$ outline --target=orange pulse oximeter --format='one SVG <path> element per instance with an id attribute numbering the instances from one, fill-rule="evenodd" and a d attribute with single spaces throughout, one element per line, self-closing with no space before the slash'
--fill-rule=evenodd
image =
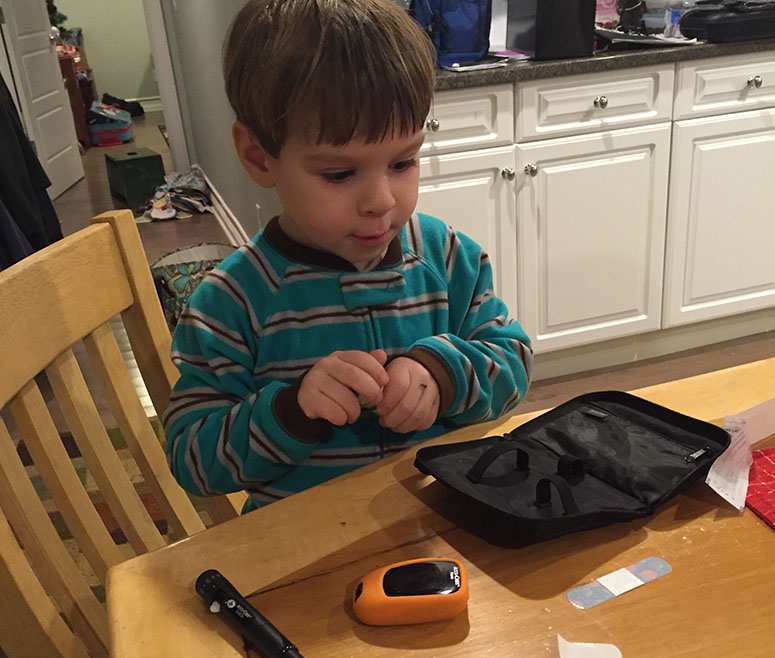
<path id="1" fill-rule="evenodd" d="M 356 587 L 353 600 L 353 607 L 356 617 L 365 624 L 382 626 L 420 623 L 444 620 L 454 617 L 464 610 L 467 604 L 469 591 L 466 571 L 459 561 L 448 558 L 424 558 L 400 562 L 377 569 L 366 575 Z"/>

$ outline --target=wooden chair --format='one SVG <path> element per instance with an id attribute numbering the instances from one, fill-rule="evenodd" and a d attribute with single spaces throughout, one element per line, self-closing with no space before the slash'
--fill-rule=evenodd
<path id="1" fill-rule="evenodd" d="M 125 559 L 108 531 L 73 467 L 35 378 L 41 371 L 45 372 L 59 408 L 95 482 L 134 551 L 139 554 L 161 548 L 166 542 L 140 499 L 111 442 L 71 347 L 82 340 L 104 395 L 138 467 L 175 535 L 182 538 L 205 528 L 185 491 L 172 478 L 162 449 L 140 401 L 108 321 L 120 312 L 140 371 L 158 415 L 165 410 L 177 373 L 169 357 L 171 341 L 131 211 L 116 211 L 95 217 L 90 226 L 0 272 L 0 408 L 10 412 L 59 513 L 99 581 L 104 585 L 109 568 Z M 108 657 L 109 642 L 106 612 L 60 538 L 21 461 L 7 426 L 0 420 L 0 645 L 10 657 Z M 223 497 L 211 499 L 210 512 L 216 522 L 236 515 L 244 495 L 233 501 Z"/>

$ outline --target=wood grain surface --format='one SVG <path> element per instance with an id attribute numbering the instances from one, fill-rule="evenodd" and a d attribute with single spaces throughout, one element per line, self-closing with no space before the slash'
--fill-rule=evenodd
<path id="1" fill-rule="evenodd" d="M 775 534 L 748 510 L 740 515 L 700 482 L 662 507 L 655 516 L 524 546 L 471 514 L 438 483 L 413 468 L 414 448 L 257 511 L 207 530 L 181 542 L 114 567 L 109 571 L 108 602 L 113 656 L 231 657 L 245 655 L 241 640 L 205 607 L 192 588 L 197 575 L 209 567 L 222 571 L 308 658 L 412 655 L 455 657 L 557 656 L 557 633 L 572 641 L 614 643 L 626 658 L 678 656 L 772 656 L 772 619 L 775 614 Z M 455 556 L 468 567 L 471 594 L 467 610 L 452 621 L 388 628 L 369 628 L 354 620 L 349 600 L 357 580 L 371 569 L 396 561 L 423 556 Z M 775 396 L 775 358 L 634 391 L 637 395 L 695 417 L 716 422 Z M 662 557 L 672 565 L 673 573 L 589 610 L 579 610 L 567 603 L 566 592 L 595 578 L 650 556 Z M 504 433 L 538 414 L 530 413 L 460 430 L 433 440 L 447 442 Z"/>

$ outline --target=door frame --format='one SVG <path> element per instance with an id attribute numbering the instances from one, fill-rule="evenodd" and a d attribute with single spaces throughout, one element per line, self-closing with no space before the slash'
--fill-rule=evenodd
<path id="1" fill-rule="evenodd" d="M 172 61 L 162 5 L 163 0 L 143 0 L 143 7 L 164 117 L 173 167 L 177 171 L 187 171 L 191 165 L 187 142 Z"/>

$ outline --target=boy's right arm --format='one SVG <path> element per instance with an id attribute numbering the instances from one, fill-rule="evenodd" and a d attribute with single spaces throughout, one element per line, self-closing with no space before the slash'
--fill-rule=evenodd
<path id="1" fill-rule="evenodd" d="M 259 389 L 254 375 L 259 331 L 251 328 L 249 316 L 233 305 L 234 299 L 221 293 L 210 281 L 202 284 L 180 319 L 173 341 L 172 357 L 181 374 L 164 417 L 168 461 L 175 478 L 187 491 L 200 496 L 214 495 L 247 489 L 275 480 L 306 459 L 332 424 L 342 425 L 355 419 L 360 408 L 356 398 L 359 393 L 376 404 L 387 376 L 383 368 L 385 353 L 339 352 L 324 356 L 295 382 L 271 381 Z M 338 384 L 347 384 L 339 394 L 332 394 Z M 218 308 L 218 319 L 207 310 Z M 230 323 L 221 318 L 234 318 Z"/>

